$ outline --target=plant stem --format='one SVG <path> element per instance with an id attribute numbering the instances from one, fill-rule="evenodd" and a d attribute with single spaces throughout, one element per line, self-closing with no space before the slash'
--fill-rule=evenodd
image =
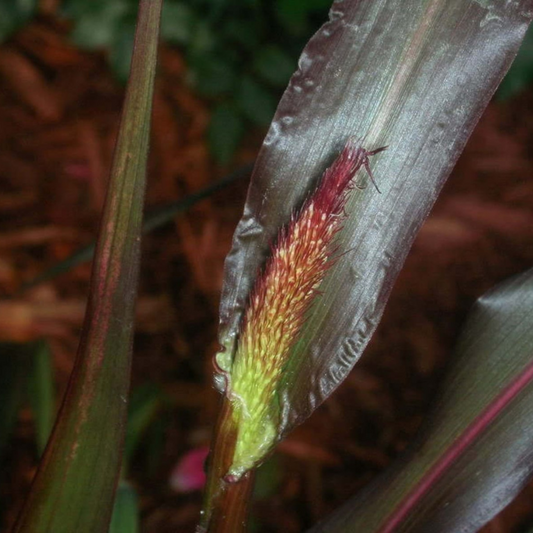
<path id="1" fill-rule="evenodd" d="M 229 400 L 223 396 L 219 417 L 215 428 L 209 463 L 205 499 L 201 520 L 197 533 L 244 533 L 246 529 L 246 521 L 248 505 L 252 491 L 254 479 L 254 471 L 247 472 L 238 482 L 228 482 L 224 479 L 231 465 L 235 449 L 236 437 L 236 426 L 232 414 L 232 406 Z"/>

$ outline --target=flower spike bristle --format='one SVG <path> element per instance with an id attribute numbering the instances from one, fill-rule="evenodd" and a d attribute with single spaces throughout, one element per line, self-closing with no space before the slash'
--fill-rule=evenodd
<path id="1" fill-rule="evenodd" d="M 273 408 L 278 385 L 292 348 L 304 323 L 306 313 L 317 296 L 319 287 L 336 253 L 334 238 L 341 228 L 345 219 L 345 208 L 349 191 L 355 186 L 354 177 L 362 167 L 367 171 L 373 184 L 379 192 L 369 166 L 369 157 L 382 151 L 387 147 L 368 151 L 351 138 L 338 157 L 326 171 L 316 190 L 292 216 L 287 226 L 281 229 L 272 248 L 272 253 L 264 269 L 255 282 L 242 322 L 238 346 L 229 378 L 228 395 L 233 407 L 233 414 L 237 429 L 237 438 L 233 463 L 225 478 L 236 480 L 262 460 L 274 444 L 277 436 L 277 419 Z"/>

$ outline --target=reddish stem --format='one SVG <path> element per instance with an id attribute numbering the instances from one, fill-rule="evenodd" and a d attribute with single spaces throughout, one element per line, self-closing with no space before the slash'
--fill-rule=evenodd
<path id="1" fill-rule="evenodd" d="M 237 482 L 229 482 L 224 479 L 232 463 L 236 440 L 236 427 L 232 414 L 232 406 L 228 399 L 224 396 L 213 438 L 208 466 L 208 474 L 204 506 L 200 523 L 196 533 L 244 533 L 246 529 L 246 521 L 249 501 L 251 496 L 254 480 L 254 472 L 248 472 Z"/>

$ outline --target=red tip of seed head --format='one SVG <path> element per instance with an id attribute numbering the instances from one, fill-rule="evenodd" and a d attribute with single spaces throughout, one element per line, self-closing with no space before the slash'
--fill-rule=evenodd
<path id="1" fill-rule="evenodd" d="M 354 139 L 350 139 L 345 146 L 343 150 L 331 166 L 326 170 L 319 186 L 314 196 L 316 205 L 333 215 L 341 214 L 343 208 L 346 202 L 346 194 L 354 185 L 352 181 L 358 171 L 364 166 L 378 192 L 379 191 L 372 174 L 369 163 L 369 157 L 386 149 L 385 147 L 372 151 L 366 150 L 359 142 Z"/>

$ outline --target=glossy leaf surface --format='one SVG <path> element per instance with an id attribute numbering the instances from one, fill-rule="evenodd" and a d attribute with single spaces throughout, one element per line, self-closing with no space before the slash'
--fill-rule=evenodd
<path id="1" fill-rule="evenodd" d="M 360 356 L 377 325 L 392 286 L 416 234 L 450 172 L 476 122 L 515 55 L 532 16 L 533 1 L 521 0 L 510 4 L 502 0 L 479 1 L 469 0 L 383 0 L 372 2 L 349 0 L 334 2 L 329 20 L 308 43 L 299 61 L 299 70 L 293 75 L 258 156 L 243 217 L 236 231 L 233 247 L 227 259 L 221 311 L 220 341 L 225 350 L 216 357 L 221 371 L 216 380 L 221 390 L 231 367 L 241 316 L 253 283 L 268 254 L 272 239 L 310 192 L 325 169 L 337 155 L 350 137 L 358 137 L 369 151 L 388 144 L 388 150 L 373 157 L 370 164 L 382 194 L 370 185 L 364 190 L 353 189 L 347 208 L 348 220 L 338 237 L 339 257 L 329 271 L 293 352 L 275 400 L 281 413 L 280 437 L 305 418 L 340 384 Z M 362 171 L 356 181 L 363 184 L 367 179 Z"/>
<path id="2" fill-rule="evenodd" d="M 533 269 L 502 284 L 479 299 L 471 312 L 458 343 L 440 398 L 417 441 L 407 454 L 373 484 L 322 523 L 312 529 L 313 533 L 334 533 L 360 531 L 367 533 L 475 532 L 512 500 L 533 473 Z"/>
<path id="3" fill-rule="evenodd" d="M 135 51 L 108 191 L 95 258 L 90 296 L 76 362 L 55 426 L 37 473 L 28 499 L 15 528 L 15 532 L 92 533 L 107 533 L 112 512 L 114 495 L 120 470 L 125 428 L 130 372 L 135 299 L 138 274 L 143 203 L 161 2 L 157 0 L 141 0 Z"/>

